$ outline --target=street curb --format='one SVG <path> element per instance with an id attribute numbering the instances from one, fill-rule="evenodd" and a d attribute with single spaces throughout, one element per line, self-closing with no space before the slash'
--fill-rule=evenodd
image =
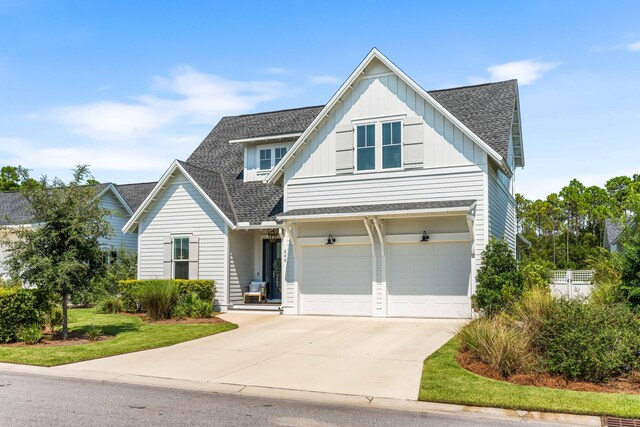
<path id="1" fill-rule="evenodd" d="M 231 384 L 211 382 L 204 382 L 158 377 L 127 374 L 117 374 L 94 371 L 81 371 L 66 369 L 62 366 L 52 368 L 4 363 L 0 363 L 0 372 L 21 373 L 114 383 L 213 393 L 232 394 L 257 397 L 292 400 L 336 405 L 366 407 L 379 409 L 426 413 L 440 415 L 453 415 L 504 421 L 543 422 L 552 422 L 568 425 L 600 427 L 602 423 L 601 417 L 594 416 L 515 410 L 407 400 L 380 397 L 331 393 L 266 387 L 238 384 Z"/>

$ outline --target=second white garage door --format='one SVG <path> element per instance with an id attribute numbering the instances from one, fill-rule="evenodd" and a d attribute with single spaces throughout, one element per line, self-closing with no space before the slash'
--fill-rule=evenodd
<path id="1" fill-rule="evenodd" d="M 418 243 L 388 244 L 388 316 L 397 317 L 468 318 L 471 310 L 468 294 L 471 266 L 471 246 L 470 242 L 434 243 Z"/>
<path id="2" fill-rule="evenodd" d="M 369 244 L 355 245 L 335 245 L 302 246 L 301 254 L 300 307 L 300 314 L 357 315 L 370 316 L 372 312 L 372 262 Z"/>

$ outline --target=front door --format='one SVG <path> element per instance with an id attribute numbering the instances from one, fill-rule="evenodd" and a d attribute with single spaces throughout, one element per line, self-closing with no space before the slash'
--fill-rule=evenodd
<path id="1" fill-rule="evenodd" d="M 275 300 L 277 301 L 281 300 L 281 239 L 274 242 L 267 240 L 263 240 L 263 268 L 262 266 L 264 282 L 267 282 L 267 299 L 271 301 Z"/>

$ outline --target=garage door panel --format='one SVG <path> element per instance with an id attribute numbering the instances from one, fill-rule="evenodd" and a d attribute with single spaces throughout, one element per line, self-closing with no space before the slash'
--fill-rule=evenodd
<path id="1" fill-rule="evenodd" d="M 303 246 L 301 260 L 302 269 L 300 291 L 301 304 L 300 309 L 302 314 L 367 315 L 371 315 L 372 305 L 372 281 L 370 249 L 368 245 L 324 245 L 322 246 Z"/>
<path id="2" fill-rule="evenodd" d="M 469 242 L 431 243 L 390 244 L 388 248 L 389 256 L 388 275 L 388 315 L 398 317 L 448 317 L 455 318 L 470 316 L 470 301 L 468 294 L 471 267 L 470 262 L 471 247 Z"/>

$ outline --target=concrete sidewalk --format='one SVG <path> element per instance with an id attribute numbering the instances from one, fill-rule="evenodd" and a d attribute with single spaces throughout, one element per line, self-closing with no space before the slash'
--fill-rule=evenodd
<path id="1" fill-rule="evenodd" d="M 257 313 L 231 313 L 220 316 L 241 326 L 236 330 L 168 347 L 51 368 L 51 371 L 96 373 L 104 375 L 151 377 L 238 386 L 248 386 L 317 392 L 416 400 L 424 359 L 450 339 L 456 329 L 463 322 L 452 320 L 394 319 L 305 316 L 287 316 Z"/>

